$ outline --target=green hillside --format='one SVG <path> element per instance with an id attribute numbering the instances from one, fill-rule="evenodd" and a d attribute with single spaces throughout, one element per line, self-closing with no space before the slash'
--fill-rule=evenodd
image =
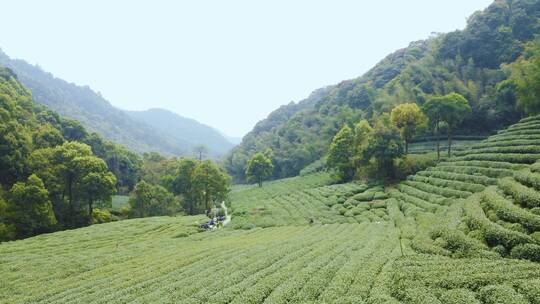
<path id="1" fill-rule="evenodd" d="M 244 180 L 243 170 L 248 159 L 255 153 L 269 148 L 273 150 L 275 167 L 272 177 L 279 178 L 297 175 L 303 167 L 321 158 L 326 152 L 332 138 L 345 123 L 351 126 L 363 118 L 372 119 L 382 113 L 386 113 L 399 104 L 412 102 L 422 105 L 432 97 L 456 92 L 464 96 L 472 106 L 472 114 L 455 133 L 461 135 L 489 135 L 493 130 L 497 130 L 516 122 L 521 118 L 523 108 L 528 108 L 517 103 L 515 83 L 508 81 L 513 65 L 521 56 L 528 54 L 527 48 L 539 44 L 535 38 L 540 32 L 537 20 L 540 16 L 540 6 L 538 1 L 522 0 L 497 0 L 482 12 L 477 12 L 468 18 L 466 29 L 444 34 L 436 34 L 425 40 L 413 42 L 408 46 L 389 55 L 362 76 L 317 90 L 306 100 L 284 106 L 270 114 L 265 120 L 261 121 L 243 139 L 242 143 L 231 152 L 227 160 L 227 169 L 239 180 Z M 429 130 L 425 130 L 421 136 L 430 135 Z"/>
<path id="2" fill-rule="evenodd" d="M 540 186 L 540 115 L 527 119 L 461 152 L 457 156 L 410 177 L 388 192 L 377 186 L 357 183 L 337 184 L 325 173 L 274 181 L 261 188 L 250 186 L 236 186 L 231 195 L 232 223 L 227 228 L 201 232 L 196 226 L 206 219 L 200 216 L 159 217 L 129 220 L 39 236 L 24 240 L 0 244 L 0 303 L 156 303 L 401 303 L 539 303 L 540 295 Z"/>

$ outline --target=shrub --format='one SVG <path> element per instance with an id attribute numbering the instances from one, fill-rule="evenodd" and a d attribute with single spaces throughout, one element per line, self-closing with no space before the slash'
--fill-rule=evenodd
<path id="1" fill-rule="evenodd" d="M 480 304 L 480 301 L 475 298 L 475 293 L 467 289 L 454 289 L 450 290 L 444 291 L 441 295 L 440 299 L 443 304 L 461 304 L 465 303 L 472 304 Z"/>
<path id="2" fill-rule="evenodd" d="M 480 153 L 476 154 L 470 154 L 463 156 L 454 158 L 457 160 L 472 160 L 489 161 L 493 161 L 508 162 L 517 163 L 530 164 L 535 162 L 540 158 L 540 154 L 534 154 L 512 153 Z"/>
<path id="3" fill-rule="evenodd" d="M 418 176 L 431 177 L 448 180 L 458 181 L 466 183 L 470 183 L 484 185 L 493 185 L 497 183 L 497 179 L 479 175 L 474 175 L 458 173 L 443 171 L 438 171 L 437 168 L 433 168 L 426 171 L 422 171 L 416 174 Z"/>
<path id="4" fill-rule="evenodd" d="M 530 170 L 533 172 L 540 173 L 540 161 L 537 162 L 530 166 Z"/>
<path id="5" fill-rule="evenodd" d="M 502 197 L 496 193 L 496 187 L 491 187 L 482 193 L 480 201 L 482 206 L 484 209 L 493 210 L 499 219 L 523 225 L 530 232 L 540 230 L 540 216 L 531 213 L 515 205 L 511 202 Z"/>
<path id="6" fill-rule="evenodd" d="M 484 287 L 480 289 L 479 294 L 482 303 L 489 304 L 503 304 L 501 303 L 510 304 L 525 304 L 529 303 L 523 296 L 515 291 L 512 287 L 505 285 L 489 285 Z"/>
<path id="7" fill-rule="evenodd" d="M 427 183 L 408 180 L 404 183 L 413 187 L 428 193 L 437 195 L 448 198 L 450 197 L 457 198 L 465 198 L 471 195 L 471 192 L 457 190 L 446 188 L 435 186 Z"/>
<path id="8" fill-rule="evenodd" d="M 454 166 L 450 164 L 443 163 L 438 166 L 430 170 L 442 171 L 473 175 L 485 176 L 493 178 L 500 178 L 502 177 L 513 176 L 513 170 L 494 168 L 477 167 L 471 166 Z"/>
<path id="9" fill-rule="evenodd" d="M 409 177 L 409 180 L 417 182 L 421 182 L 431 184 L 439 187 L 450 188 L 461 191 L 469 192 L 471 193 L 480 192 L 486 188 L 482 185 L 469 182 L 465 182 L 443 179 L 432 177 L 427 177 L 419 175 Z"/>
<path id="10" fill-rule="evenodd" d="M 540 193 L 521 184 L 517 182 L 511 178 L 505 178 L 500 180 L 498 184 L 500 188 L 504 191 L 504 193 L 511 196 L 521 205 L 529 208 L 540 207 Z"/>
<path id="11" fill-rule="evenodd" d="M 403 180 L 409 176 L 415 174 L 420 171 L 427 169 L 429 167 L 435 166 L 437 162 L 436 154 L 432 153 L 427 154 L 422 154 L 414 155 L 410 154 L 406 156 L 395 161 L 396 175 L 397 180 Z"/>
<path id="12" fill-rule="evenodd" d="M 521 170 L 515 173 L 514 175 L 514 179 L 523 184 L 536 189 L 536 190 L 540 190 L 540 174 L 538 173 L 534 173 L 529 170 L 525 169 L 526 170 Z"/>
<path id="13" fill-rule="evenodd" d="M 465 220 L 470 230 L 481 230 L 485 239 L 486 243 L 490 246 L 502 245 L 506 248 L 512 248 L 517 245 L 522 244 L 529 243 L 533 243 L 534 241 L 531 237 L 525 234 L 507 229 L 497 224 L 491 222 L 487 219 L 483 218 L 484 219 L 471 215 L 467 215 Z"/>
<path id="14" fill-rule="evenodd" d="M 108 210 L 95 208 L 94 207 L 92 215 L 93 219 L 92 220 L 93 224 L 97 224 L 111 222 L 113 219 L 111 214 Z"/>
<path id="15" fill-rule="evenodd" d="M 536 262 L 540 262 L 540 246 L 535 244 L 529 244 L 521 244 L 516 246 L 511 250 L 510 255 L 511 257 L 519 259 L 525 259 L 530 260 Z"/>
<path id="16" fill-rule="evenodd" d="M 441 243 L 443 248 L 448 250 L 452 252 L 454 256 L 459 257 L 484 256 L 493 256 L 489 252 L 485 251 L 487 249 L 482 243 L 475 239 L 469 237 L 459 230 L 444 227 L 442 228 L 438 228 L 432 231 L 431 236 L 433 240 L 439 238 L 445 241 Z"/>

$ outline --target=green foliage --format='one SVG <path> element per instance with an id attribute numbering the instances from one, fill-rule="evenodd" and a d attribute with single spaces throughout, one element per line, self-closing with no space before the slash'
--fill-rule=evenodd
<path id="1" fill-rule="evenodd" d="M 408 154 L 408 150 L 409 144 L 413 138 L 416 134 L 419 127 L 427 121 L 426 117 L 420 108 L 416 103 L 406 103 L 396 106 L 391 112 L 391 120 L 394 125 L 399 129 L 401 136 L 405 143 L 405 154 Z"/>
<path id="2" fill-rule="evenodd" d="M 192 190 L 197 198 L 197 202 L 201 205 L 203 202 L 205 210 L 207 210 L 214 206 L 218 205 L 227 198 L 229 191 L 230 177 L 219 167 L 213 162 L 209 160 L 201 162 L 194 170 L 192 177 Z"/>
<path id="3" fill-rule="evenodd" d="M 517 304 L 524 304 L 529 303 L 525 297 L 517 292 L 510 286 L 501 284 L 502 285 L 490 285 L 485 287 L 480 290 L 479 294 L 481 299 L 483 303 L 490 304 L 506 303 Z"/>
<path id="4" fill-rule="evenodd" d="M 113 217 L 109 211 L 104 209 L 95 208 L 94 210 L 93 208 L 92 219 L 92 224 L 100 224 L 109 222 L 113 221 Z"/>
<path id="5" fill-rule="evenodd" d="M 526 114 L 540 114 L 540 48 L 534 44 L 530 44 L 526 50 L 524 56 L 517 63 L 512 66 L 512 72 L 511 81 L 515 82 L 516 89 L 516 93 L 518 104 Z"/>
<path id="6" fill-rule="evenodd" d="M 428 167 L 432 167 L 436 165 L 436 156 L 433 154 L 424 154 L 416 155 L 410 154 L 395 160 L 396 176 L 397 180 L 402 180 L 411 175 L 413 175 L 420 171 L 427 169 Z"/>
<path id="7" fill-rule="evenodd" d="M 48 192 L 40 178 L 33 174 L 29 177 L 25 183 L 19 181 L 13 185 L 9 193 L 9 204 L 6 211 L 7 215 L 7 222 L 15 226 L 18 238 L 26 237 L 41 233 L 52 231 L 57 223 L 50 199 L 49 201 Z"/>
<path id="8" fill-rule="evenodd" d="M 461 124 L 451 130 L 453 135 L 485 135 L 516 122 L 521 116 L 517 106 L 516 85 L 507 79 L 511 74 L 511 65 L 521 55 L 525 53 L 523 46 L 540 33 L 537 19 L 540 15 L 540 9 L 535 1 L 521 0 L 495 2 L 486 9 L 471 16 L 464 30 L 434 35 L 425 40 L 413 42 L 407 47 L 390 54 L 362 76 L 317 90 L 304 100 L 284 106 L 272 113 L 244 137 L 243 141 L 227 158 L 227 170 L 237 179 L 241 180 L 248 157 L 256 152 L 271 148 L 275 154 L 274 164 L 276 168 L 273 178 L 295 176 L 303 167 L 324 156 L 333 137 L 344 124 L 352 125 L 365 117 L 373 124 L 373 118 L 383 113 L 388 113 L 397 105 L 409 102 L 422 106 L 437 96 L 444 96 L 454 92 L 461 95 L 469 102 L 471 113 Z M 441 131 L 446 131 L 441 123 Z M 434 115 L 429 120 L 433 122 Z"/>
<path id="9" fill-rule="evenodd" d="M 271 156 L 267 155 L 264 153 L 259 152 L 254 154 L 248 162 L 245 174 L 250 181 L 256 181 L 261 188 L 262 186 L 263 180 L 271 175 L 274 168 L 272 161 Z"/>
<path id="10" fill-rule="evenodd" d="M 512 250 L 510 254 L 513 258 L 530 260 L 536 262 L 540 262 L 540 246 L 536 244 L 532 244 L 528 243 L 530 244 L 524 244 L 518 245 L 512 248 Z"/>
<path id="11" fill-rule="evenodd" d="M 225 171 L 210 160 L 198 161 L 188 158 L 182 158 L 172 163 L 168 174 L 162 176 L 162 184 L 173 193 L 181 197 L 184 210 L 189 214 L 196 214 L 201 213 L 213 206 L 218 205 L 227 198 L 229 191 L 230 178 Z"/>
<path id="12" fill-rule="evenodd" d="M 30 94 L 18 81 L 16 76 L 9 70 L 0 67 L 0 183 L 3 190 L 12 189 L 12 193 L 4 196 L 5 204 L 10 207 L 0 211 L 4 239 L 27 237 L 36 234 L 60 229 L 81 227 L 91 222 L 92 207 L 94 203 L 107 202 L 115 186 L 126 191 L 138 178 L 138 156 L 114 144 L 104 141 L 95 134 L 88 134 L 79 123 L 64 118 L 34 103 Z M 25 195 L 30 195 L 34 192 L 37 206 L 52 206 L 52 216 L 45 211 L 48 207 L 37 207 L 26 201 Z M 111 170 L 120 176 L 118 180 L 109 170 L 108 166 L 115 167 Z M 40 180 L 41 185 L 33 180 L 36 178 Z M 44 194 L 48 199 L 42 200 Z"/>
<path id="13" fill-rule="evenodd" d="M 374 159 L 377 165 L 377 177 L 384 179 L 391 179 L 395 177 L 394 160 L 404 154 L 403 145 L 398 130 L 389 123 L 388 118 L 383 116 L 377 122 L 369 139 L 367 148 L 363 152 L 364 159 Z"/>
<path id="14" fill-rule="evenodd" d="M 140 181 L 135 187 L 134 191 L 133 191 L 129 200 L 130 207 L 130 215 L 133 217 L 142 217 L 155 216 L 172 215 L 179 210 L 179 204 L 178 202 L 171 193 L 161 186 L 148 184 L 144 181 Z"/>
<path id="15" fill-rule="evenodd" d="M 327 166 L 337 171 L 338 179 L 342 181 L 349 181 L 354 177 L 355 169 L 353 158 L 356 152 L 355 145 L 355 135 L 349 126 L 345 125 L 334 137 L 330 146 L 327 161 Z"/>
<path id="16" fill-rule="evenodd" d="M 524 207 L 532 208 L 536 207 L 540 207 L 540 193 L 529 188 L 517 182 L 510 178 L 506 178 L 499 181 L 498 186 L 507 194 L 511 196 L 517 202 Z"/>

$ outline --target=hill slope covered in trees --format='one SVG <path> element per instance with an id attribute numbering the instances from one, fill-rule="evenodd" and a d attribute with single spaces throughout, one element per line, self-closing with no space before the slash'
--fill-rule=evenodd
<path id="1" fill-rule="evenodd" d="M 35 103 L 30 92 L 17 80 L 17 76 L 9 69 L 0 66 L 0 240 L 26 237 L 41 233 L 84 226 L 93 223 L 94 207 L 106 207 L 115 188 L 121 193 L 130 191 L 138 180 L 142 162 L 141 157 L 116 144 L 104 140 L 95 133 L 89 133 L 76 121 L 64 118 L 42 105 Z"/>
<path id="2" fill-rule="evenodd" d="M 244 180 L 244 170 L 247 160 L 256 152 L 272 148 L 274 157 L 274 178 L 294 176 L 304 167 L 322 157 L 325 153 L 331 139 L 344 124 L 351 125 L 363 118 L 371 118 L 381 113 L 389 112 L 395 105 L 408 102 L 422 104 L 431 97 L 456 92 L 466 97 L 474 113 L 461 127 L 457 134 L 485 135 L 517 121 L 522 115 L 515 96 L 515 86 L 507 80 L 510 75 L 510 64 L 520 57 L 528 44 L 539 44 L 532 42 L 540 30 L 537 20 L 540 15 L 540 1 L 522 0 L 497 0 L 483 11 L 475 13 L 469 18 L 465 29 L 445 34 L 437 34 L 426 40 L 413 42 L 407 47 L 390 54 L 363 76 L 315 91 L 307 100 L 283 106 L 258 123 L 244 138 L 241 144 L 232 151 L 227 159 L 228 170 L 239 180 Z"/>
<path id="3" fill-rule="evenodd" d="M 209 151 L 210 156 L 214 157 L 223 156 L 233 148 L 234 144 L 230 142 L 227 138 L 211 127 L 200 123 L 195 120 L 180 116 L 167 110 L 154 108 L 144 111 L 125 111 L 128 115 L 138 120 L 143 121 L 154 128 L 162 134 L 174 139 L 189 151 L 193 150 L 197 145 L 204 145 Z"/>
<path id="4" fill-rule="evenodd" d="M 217 131 L 194 120 L 188 119 L 166 112 L 162 113 L 171 125 L 164 128 L 169 130 L 163 133 L 163 124 L 155 124 L 160 120 L 153 115 L 162 112 L 148 111 L 138 113 L 126 112 L 114 107 L 98 93 L 86 86 L 78 86 L 55 77 L 36 66 L 29 64 L 23 60 L 12 59 L 0 50 L 0 64 L 13 70 L 17 75 L 20 82 L 32 91 L 35 100 L 64 116 L 77 120 L 90 131 L 95 132 L 106 138 L 137 152 L 147 152 L 154 151 L 169 155 L 191 155 L 193 147 L 200 144 L 206 145 L 212 156 L 224 155 L 233 145 Z"/>

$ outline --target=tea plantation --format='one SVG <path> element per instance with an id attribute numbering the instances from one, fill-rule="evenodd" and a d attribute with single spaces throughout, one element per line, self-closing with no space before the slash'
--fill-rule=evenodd
<path id="1" fill-rule="evenodd" d="M 482 141 L 461 150 L 448 160 L 412 176 L 389 191 L 379 186 L 354 183 L 336 184 L 327 172 L 270 182 L 261 187 L 241 186 L 234 188 L 231 199 L 232 221 L 228 227 L 213 231 L 200 231 L 197 226 L 206 219 L 202 216 L 159 217 L 129 220 L 56 233 L 0 244 L 0 303 L 540 303 L 540 161 L 540 117 L 531 117 Z"/>

